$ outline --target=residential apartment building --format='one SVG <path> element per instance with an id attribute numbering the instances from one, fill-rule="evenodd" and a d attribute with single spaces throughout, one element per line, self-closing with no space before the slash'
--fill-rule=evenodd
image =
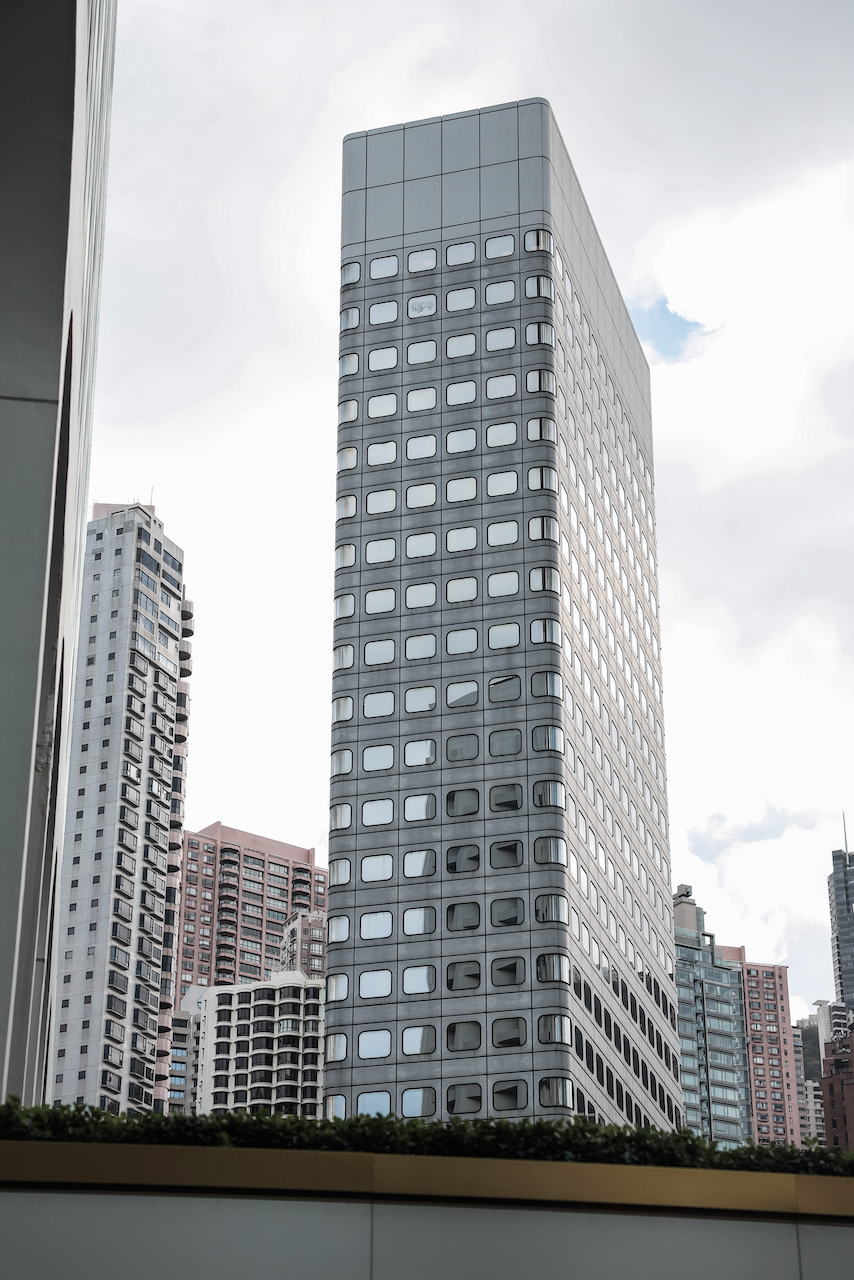
<path id="1" fill-rule="evenodd" d="M 801 1147 L 800 1103 L 805 1100 L 805 1082 L 802 1074 L 798 1077 L 797 1066 L 802 1068 L 802 1045 L 798 1044 L 798 1054 L 796 1058 L 788 990 L 788 969 L 785 965 L 748 961 L 744 947 L 718 947 L 719 956 L 740 967 L 746 1002 L 746 1019 L 749 1032 L 749 1056 L 756 1140 L 759 1144 L 780 1143 Z"/>
<path id="2" fill-rule="evenodd" d="M 115 35 L 115 0 L 60 0 L 52 5 L 22 0 L 2 7 L 0 34 L 0 595 L 4 604 L 0 618 L 0 724 L 0 996 L 0 1097 L 16 1094 L 29 1106 L 51 1098 L 49 1044 L 56 961 L 56 898 L 67 790 L 80 583 L 85 528 Z"/>
<path id="3" fill-rule="evenodd" d="M 851 1057 L 854 1046 L 854 1032 L 823 1044 L 822 1078 L 821 1082 L 827 1146 L 849 1150 L 854 1149 L 854 1074 Z M 850 1110 L 851 1114 L 850 1124 L 848 1114 Z"/>
<path id="4" fill-rule="evenodd" d="M 816 1139 L 821 1146 L 826 1146 L 826 1141 L 822 1091 L 820 1073 L 817 1081 L 809 1077 L 806 1067 L 806 1056 L 804 1038 L 804 1023 L 809 1024 L 809 1019 L 803 1019 L 791 1028 L 797 1089 L 801 1144 L 803 1145 L 808 1139 Z M 807 1033 L 811 1029 L 808 1024 Z"/>
<path id="5" fill-rule="evenodd" d="M 557 1116 L 577 1112 L 606 1121 L 676 1126 L 680 1115 L 648 368 L 548 104 L 535 99 L 352 135 L 344 141 L 339 421 L 326 1086 L 330 1114 Z"/>
<path id="6" fill-rule="evenodd" d="M 200 991 L 197 1114 L 224 1114 L 228 1112 L 276 1113 L 314 1117 L 320 1114 L 322 1090 L 322 1056 L 325 984 L 300 972 L 276 972 L 272 982 L 243 984 Z"/>
<path id="7" fill-rule="evenodd" d="M 285 923 L 285 940 L 282 952 L 282 968 L 286 970 L 300 969 L 307 977 L 316 979 L 325 976 L 326 916 L 326 911 L 316 908 L 309 912 L 299 910 L 293 913 Z"/>
<path id="8" fill-rule="evenodd" d="M 832 871 L 828 878 L 828 893 L 831 928 L 831 944 L 834 974 L 836 1001 L 845 1005 L 849 1011 L 854 1011 L 854 853 L 835 849 L 832 853 Z"/>
<path id="9" fill-rule="evenodd" d="M 88 527 L 74 707 L 71 728 L 72 785 L 67 812 L 58 901 L 58 967 L 51 1060 L 51 1098 L 58 1103 L 84 1103 L 117 1112 L 164 1109 L 169 1081 L 159 1062 L 169 1054 L 174 1001 L 188 728 L 193 604 L 184 597 L 182 549 L 167 536 L 152 507 L 97 504 Z"/>
<path id="10" fill-rule="evenodd" d="M 286 925 L 292 927 L 292 915 L 326 909 L 327 870 L 315 868 L 315 851 L 215 823 L 199 831 L 184 833 L 185 850 L 180 991 L 184 997 L 191 985 L 230 985 L 269 980 L 283 962 Z"/>
<path id="11" fill-rule="evenodd" d="M 677 996 L 685 1125 L 698 1135 L 717 1142 L 724 1149 L 730 1149 L 750 1140 L 754 1135 L 743 978 L 740 967 L 722 955 L 727 949 L 716 946 L 715 935 L 706 931 L 704 913 L 691 896 L 691 886 L 680 884 L 674 897 Z"/>
<path id="12" fill-rule="evenodd" d="M 854 1011 L 841 1001 L 832 1002 L 822 999 L 813 1002 L 817 1011 L 816 1016 L 819 1050 L 822 1056 L 826 1042 L 846 1036 L 851 1028 Z"/>

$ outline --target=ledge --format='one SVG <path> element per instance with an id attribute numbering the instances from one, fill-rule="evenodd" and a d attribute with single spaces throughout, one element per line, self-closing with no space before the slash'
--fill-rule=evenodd
<path id="1" fill-rule="evenodd" d="M 851 1221 L 854 1217 L 854 1179 L 810 1175 L 471 1158 L 229 1148 L 0 1141 L 0 1189 L 15 1189 L 279 1197 L 470 1203 L 501 1203 L 600 1207 L 724 1216 Z"/>

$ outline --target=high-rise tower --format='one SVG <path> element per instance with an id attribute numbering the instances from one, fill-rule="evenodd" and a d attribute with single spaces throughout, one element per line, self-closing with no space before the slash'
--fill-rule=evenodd
<path id="1" fill-rule="evenodd" d="M 14 1092 L 27 1104 L 44 1101 L 55 959 L 53 949 L 57 875 L 68 779 L 68 740 L 72 702 L 82 548 L 85 527 L 115 32 L 115 0 L 18 0 L 0 5 L 0 597 L 4 602 L 0 626 L 0 723 L 0 1047 L 0 1098 Z"/>
<path id="2" fill-rule="evenodd" d="M 85 1103 L 113 1111 L 163 1109 L 169 1087 L 168 1069 L 158 1065 L 171 1046 L 171 1011 L 175 1003 L 189 704 L 187 678 L 192 672 L 193 603 L 184 597 L 182 549 L 166 536 L 152 507 L 96 505 L 87 538 L 75 701 L 71 730 L 71 782 L 58 899 L 58 973 L 48 1097 L 57 1102 Z"/>
<path id="3" fill-rule="evenodd" d="M 348 136 L 344 144 L 341 324 L 326 1083 L 328 1113 L 560 1115 L 576 1110 L 595 1118 L 673 1125 L 680 1113 L 666 805 L 648 368 L 547 102 L 535 99 Z"/>
<path id="4" fill-rule="evenodd" d="M 831 940 L 836 1000 L 854 1012 L 854 853 L 849 853 L 845 850 L 834 850 L 832 854 L 833 869 L 828 878 L 828 891 L 831 928 Z"/>

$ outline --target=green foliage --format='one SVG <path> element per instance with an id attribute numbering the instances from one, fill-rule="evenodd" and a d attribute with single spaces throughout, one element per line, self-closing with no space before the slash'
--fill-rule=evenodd
<path id="1" fill-rule="evenodd" d="M 685 1130 L 676 1133 L 630 1127 L 599 1126 L 583 1119 L 518 1121 L 452 1119 L 449 1123 L 362 1116 L 332 1121 L 280 1115 L 247 1115 L 200 1116 L 149 1114 L 140 1117 L 114 1116 L 93 1108 L 77 1106 L 23 1108 L 15 1097 L 0 1107 L 0 1140 L 145 1144 L 402 1154 L 721 1169 L 854 1176 L 854 1153 L 817 1148 L 744 1146 L 727 1152 Z"/>

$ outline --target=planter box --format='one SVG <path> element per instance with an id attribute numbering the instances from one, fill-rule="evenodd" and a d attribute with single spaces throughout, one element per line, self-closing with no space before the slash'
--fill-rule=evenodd
<path id="1" fill-rule="evenodd" d="M 144 1280 L 191 1270 L 208 1280 L 286 1277 L 300 1270 L 322 1280 L 541 1280 L 543 1276 L 612 1280 L 826 1280 L 827 1274 L 848 1275 L 854 1256 L 854 1178 L 526 1161 L 247 1149 L 0 1141 L 0 1251 L 4 1280 L 31 1280 L 56 1275 L 65 1280 Z"/>

